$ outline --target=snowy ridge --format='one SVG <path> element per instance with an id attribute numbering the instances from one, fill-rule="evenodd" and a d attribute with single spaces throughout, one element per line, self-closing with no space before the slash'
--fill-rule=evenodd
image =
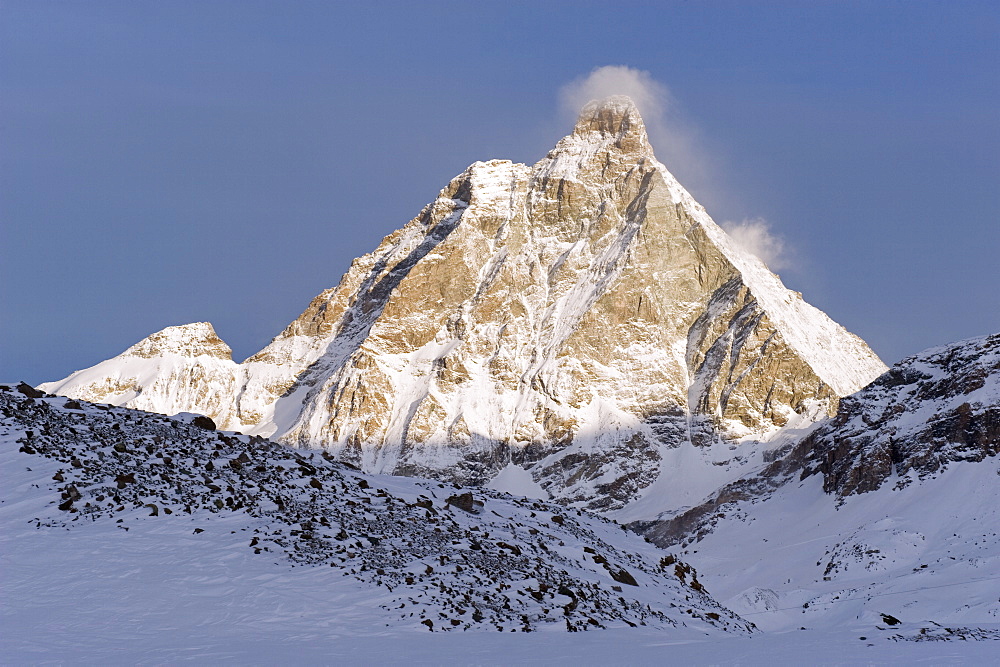
<path id="1" fill-rule="evenodd" d="M 788 290 L 777 275 L 773 274 L 759 258 L 737 246 L 723 229 L 717 225 L 704 208 L 680 184 L 660 162 L 655 163 L 675 201 L 680 202 L 736 268 L 762 307 L 777 324 L 782 336 L 807 362 L 825 383 L 830 385 L 837 394 L 843 396 L 858 390 L 883 373 L 887 368 L 859 337 L 853 335 L 818 309 L 804 301 L 799 293 Z"/>
<path id="2" fill-rule="evenodd" d="M 886 368 L 863 343 L 789 291 L 759 261 L 738 250 L 653 155 L 639 112 L 628 98 L 611 98 L 586 106 L 573 131 L 533 167 L 500 160 L 473 163 L 402 229 L 386 237 L 374 252 L 356 259 L 337 287 L 322 292 L 270 345 L 241 364 L 209 369 L 193 343 L 186 357 L 150 343 L 150 358 L 162 360 L 138 371 L 128 354 L 45 388 L 68 395 L 164 412 L 205 412 L 224 428 L 274 438 L 299 447 L 324 450 L 367 471 L 438 478 L 464 484 L 483 485 L 514 465 L 560 504 L 616 512 L 641 499 L 650 516 L 688 504 L 761 463 L 770 439 L 834 411 L 839 398 L 863 386 Z M 132 393 L 114 390 L 131 380 Z"/>
<path id="3" fill-rule="evenodd" d="M 694 562 L 729 605 L 769 630 L 879 618 L 883 614 L 908 622 L 944 626 L 997 623 L 1000 618 L 1000 513 L 995 504 L 1000 468 L 1000 333 L 933 348 L 905 359 L 860 392 L 841 400 L 840 411 L 776 454 L 780 456 L 757 473 L 720 487 L 699 506 L 655 520 L 631 524 L 653 541 Z"/>
<path id="4" fill-rule="evenodd" d="M 713 601 L 698 582 L 696 573 L 683 563 L 661 561 L 663 554 L 606 520 L 539 501 L 413 479 L 366 475 L 313 453 L 308 455 L 261 439 L 210 430 L 150 413 L 49 397 L 35 398 L 9 386 L 0 386 L 0 460 L 9 485 L 0 506 L 5 554 L 37 532 L 56 531 L 67 541 L 76 535 L 99 553 L 111 555 L 100 543 L 118 544 L 117 535 L 134 531 L 147 541 L 160 536 L 155 549 L 170 549 L 175 540 L 193 545 L 185 550 L 197 570 L 205 559 L 261 560 L 269 567 L 247 562 L 249 570 L 315 586 L 310 594 L 324 609 L 323 594 L 353 596 L 353 605 L 368 606 L 366 622 L 373 626 L 442 631 L 477 629 L 526 632 L 550 627 L 568 631 L 637 626 L 715 632 L 749 633 L 753 627 Z M 34 590 L 24 585 L 5 597 L 5 606 L 26 604 Z M 182 578 L 170 585 L 193 595 L 200 580 Z M 326 575 L 296 574 L 300 568 L 321 568 Z M 266 622 L 267 610 L 259 609 L 260 622 Z"/>
<path id="5" fill-rule="evenodd" d="M 232 407 L 228 397 L 234 395 L 238 386 L 240 366 L 232 361 L 230 348 L 219 338 L 210 323 L 194 323 L 189 325 L 167 327 L 130 347 L 118 356 L 72 374 L 63 380 L 39 385 L 43 391 L 73 396 L 85 400 L 91 399 L 171 415 L 184 412 L 212 415 L 221 422 L 231 419 Z"/>

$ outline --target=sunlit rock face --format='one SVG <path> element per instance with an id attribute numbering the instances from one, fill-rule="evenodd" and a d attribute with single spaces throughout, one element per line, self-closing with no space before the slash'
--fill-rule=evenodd
<path id="1" fill-rule="evenodd" d="M 204 366 L 209 357 L 221 362 L 214 376 L 133 377 L 121 372 L 124 355 L 64 380 L 46 385 L 47 391 L 113 402 L 167 412 L 177 407 L 168 394 L 198 396 L 185 410 L 205 412 L 225 428 L 272 436 L 299 447 L 320 447 L 368 471 L 429 476 L 474 484 L 487 483 L 510 464 L 521 467 L 555 500 L 602 510 L 616 510 L 641 497 L 654 481 L 714 471 L 705 477 L 706 491 L 718 482 L 718 470 L 736 472 L 757 460 L 760 444 L 780 429 L 834 414 L 838 399 L 859 389 L 886 369 L 864 343 L 787 289 L 758 259 L 740 250 L 654 157 L 640 116 L 629 98 L 613 97 L 585 106 L 573 131 L 534 167 L 505 161 L 476 162 L 458 176 L 415 218 L 353 264 L 338 286 L 322 293 L 268 347 L 239 365 L 213 355 L 217 345 L 194 346 L 182 358 Z M 109 377 L 136 384 L 137 397 L 103 388 Z"/>

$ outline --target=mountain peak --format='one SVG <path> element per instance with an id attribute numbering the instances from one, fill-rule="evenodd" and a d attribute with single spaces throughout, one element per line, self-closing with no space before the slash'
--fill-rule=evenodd
<path id="1" fill-rule="evenodd" d="M 580 113 L 573 133 L 596 132 L 623 136 L 628 135 L 640 136 L 645 139 L 645 125 L 637 107 L 630 97 L 622 95 L 616 95 L 605 98 L 592 100 L 583 107 Z"/>
<path id="2" fill-rule="evenodd" d="M 126 350 L 125 355 L 148 358 L 172 354 L 190 357 L 205 355 L 231 361 L 232 352 L 228 345 L 218 337 L 212 325 L 206 321 L 167 327 L 149 336 Z"/>

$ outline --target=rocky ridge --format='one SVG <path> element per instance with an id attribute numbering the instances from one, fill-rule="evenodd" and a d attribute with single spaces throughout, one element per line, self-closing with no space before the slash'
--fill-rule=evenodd
<path id="1" fill-rule="evenodd" d="M 839 414 L 819 423 L 805 437 L 770 452 L 771 461 L 754 473 L 723 486 L 692 507 L 662 514 L 657 520 L 632 522 L 630 528 L 697 566 L 703 580 L 722 602 L 767 631 L 811 627 L 868 619 L 889 627 L 901 621 L 921 627 L 914 639 L 990 638 L 990 632 L 951 632 L 954 627 L 996 623 L 1000 618 L 1000 513 L 995 504 L 1000 472 L 1000 333 L 933 348 L 900 362 L 860 392 L 841 400 Z"/>
<path id="2" fill-rule="evenodd" d="M 435 482 L 367 475 L 318 453 L 297 451 L 261 438 L 216 431 L 205 418 L 188 423 L 145 412 L 43 395 L 23 384 L 20 388 L 0 385 L 0 441 L 4 465 L 49 472 L 36 474 L 32 488 L 42 487 L 51 499 L 40 514 L 19 517 L 38 530 L 71 529 L 100 522 L 128 531 L 151 521 L 186 525 L 195 538 L 212 541 L 217 531 L 243 533 L 243 548 L 280 566 L 323 567 L 367 586 L 366 594 L 388 624 L 440 631 L 474 629 L 530 631 L 550 627 L 572 631 L 619 626 L 686 627 L 703 631 L 749 633 L 754 627 L 713 601 L 687 564 L 668 558 L 608 521 L 552 504 L 483 490 L 471 491 Z M 3 508 L 6 521 L 22 502 L 28 486 L 6 489 Z"/>
<path id="3" fill-rule="evenodd" d="M 859 389 L 886 369 L 866 345 L 785 287 L 759 260 L 738 248 L 655 158 L 638 111 L 627 97 L 588 104 L 570 135 L 533 167 L 504 161 L 477 162 L 453 180 L 415 219 L 354 262 L 337 287 L 322 292 L 271 344 L 239 365 L 227 359 L 201 325 L 188 334 L 202 342 L 165 349 L 148 341 L 135 346 L 160 352 L 139 362 L 128 353 L 43 387 L 54 393 L 168 413 L 185 411 L 205 413 L 227 429 L 266 436 L 303 448 L 320 448 L 367 471 L 431 477 L 481 486 L 511 464 L 526 470 L 550 497 L 563 504 L 605 511 L 619 510 L 643 496 L 659 481 L 686 479 L 685 498 L 664 497 L 658 511 L 707 493 L 760 461 L 763 439 L 834 413 L 839 399 Z"/>
<path id="4" fill-rule="evenodd" d="M 716 522 L 727 515 L 745 513 L 745 504 L 763 502 L 779 489 L 817 475 L 822 477 L 822 490 L 841 501 L 848 496 L 876 491 L 892 480 L 892 490 L 901 490 L 919 479 L 932 478 L 956 462 L 980 462 L 1000 454 L 1000 333 L 933 348 L 899 362 L 864 389 L 841 400 L 838 415 L 823 421 L 800 440 L 770 455 L 774 460 L 760 471 L 726 485 L 697 506 L 650 521 L 637 521 L 630 526 L 661 547 L 698 539 L 711 532 Z"/>

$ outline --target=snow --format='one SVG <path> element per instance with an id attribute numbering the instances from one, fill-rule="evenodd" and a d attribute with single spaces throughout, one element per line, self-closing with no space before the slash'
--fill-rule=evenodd
<path id="1" fill-rule="evenodd" d="M 38 531 L 18 519 L 43 512 L 46 499 L 39 489 L 12 507 L 14 493 L 55 472 L 55 466 L 35 461 L 28 467 L 8 451 L 3 454 L 3 503 L 0 507 L 0 560 L 4 603 L 0 609 L 0 661 L 7 663 L 134 664 L 192 662 L 203 664 L 285 664 L 293 656 L 296 664 L 526 664 L 551 665 L 656 664 L 726 665 L 731 664 L 987 664 L 995 661 L 1000 645 L 995 641 L 898 642 L 889 639 L 902 631 L 868 620 L 826 628 L 772 632 L 747 638 L 708 636 L 698 632 L 658 632 L 637 628 L 572 633 L 548 631 L 529 634 L 485 632 L 443 635 L 386 626 L 370 586 L 332 574 L 329 568 L 292 567 L 256 556 L 247 548 L 239 516 L 157 523 L 130 516 L 127 532 L 113 523 L 91 523 L 65 530 Z M 205 533 L 193 536 L 191 527 L 206 525 Z M 1000 633 L 1000 625 L 984 626 Z"/>
<path id="2" fill-rule="evenodd" d="M 559 624 L 540 624 L 534 633 L 482 631 L 431 633 L 386 611 L 400 601 L 400 593 L 325 565 L 287 560 L 278 550 L 256 554 L 246 543 L 267 518 L 251 516 L 247 511 L 174 513 L 154 517 L 140 504 L 110 516 L 56 511 L 54 476 L 81 474 L 115 455 L 108 446 L 89 450 L 85 440 L 66 441 L 83 461 L 81 469 L 45 456 L 18 451 L 16 441 L 26 433 L 6 411 L 0 430 L 0 611 L 0 661 L 10 664 L 64 662 L 79 664 L 167 663 L 271 664 L 280 662 L 358 664 L 662 664 L 664 660 L 686 664 L 978 664 L 995 661 L 1000 635 L 996 491 L 997 462 L 954 464 L 937 479 L 925 479 L 891 495 L 870 494 L 849 498 L 839 510 L 811 479 L 789 491 L 780 503 L 766 502 L 748 524 L 731 517 L 732 525 L 687 549 L 703 583 L 768 632 L 735 637 L 695 624 L 684 627 L 620 627 L 570 634 Z M 588 543 L 551 531 L 554 509 L 601 541 L 601 551 L 655 562 L 661 552 L 612 523 L 544 504 L 490 495 L 480 516 L 456 512 L 460 526 L 476 525 L 516 544 L 525 527 L 544 531 L 554 558 L 585 564 Z M 64 408 L 65 398 L 35 400 L 66 416 L 63 423 L 39 422 L 36 427 L 57 437 L 60 428 L 70 428 L 88 439 L 98 433 L 97 424 L 119 422 L 128 442 L 152 442 L 136 424 L 167 423 L 159 416 L 82 403 L 81 410 Z M 408 503 L 431 498 L 442 485 L 416 479 L 352 474 L 350 497 L 373 522 L 379 500 L 391 496 Z M 833 543 L 846 555 L 877 548 L 886 558 L 840 559 L 842 570 L 825 582 L 812 564 Z M 663 585 L 628 561 L 641 586 L 623 592 L 653 602 Z M 288 469 L 307 461 L 322 467 L 324 459 L 275 450 L 268 467 Z M 207 444 L 251 440 L 177 424 Z M 523 490 L 530 487 L 521 470 L 505 469 L 503 479 Z M 215 449 L 216 479 L 226 474 L 228 454 Z M 537 576 L 510 578 L 514 588 L 538 586 Z M 427 559 L 415 558 L 405 571 L 417 574 L 425 570 Z M 162 469 L 162 453 L 149 458 L 152 473 Z M 901 625 L 887 625 L 882 612 L 903 620 Z M 503 528 L 512 518 L 525 523 L 514 531 Z M 369 489 L 359 489 L 352 481 L 368 479 Z M 186 458 L 171 475 L 193 464 Z M 454 584 L 457 573 L 439 579 Z M 595 576 L 576 568 L 574 576 Z"/>
<path id="3" fill-rule="evenodd" d="M 506 467 L 501 470 L 487 485 L 488 488 L 514 495 L 547 500 L 548 494 L 532 477 L 528 471 L 510 462 Z"/>
<path id="4" fill-rule="evenodd" d="M 530 629 L 548 634 L 571 625 L 615 627 L 644 624 L 676 639 L 747 630 L 745 623 L 660 565 L 661 552 L 611 522 L 546 503 L 477 490 L 482 508 L 469 512 L 451 506 L 453 490 L 437 482 L 356 473 L 323 458 L 247 437 L 203 429 L 157 415 L 81 402 L 82 409 L 65 407 L 65 398 L 27 399 L 9 388 L 0 388 L 0 571 L 1 621 L 5 629 L 0 659 L 39 661 L 70 655 L 74 661 L 127 662 L 196 656 L 199 661 L 248 658 L 264 640 L 277 652 L 306 641 L 340 655 L 346 644 L 363 656 L 390 638 L 408 638 L 433 618 L 439 630 L 467 627 L 475 634 Z M 621 571 L 635 579 L 622 587 Z"/>
<path id="5" fill-rule="evenodd" d="M 898 490 L 888 484 L 877 491 L 849 496 L 840 504 L 822 490 L 821 475 L 815 475 L 760 502 L 732 507 L 706 538 L 675 551 L 697 568 L 705 586 L 729 606 L 765 630 L 780 631 L 801 627 L 820 628 L 871 621 L 884 612 L 907 622 L 970 625 L 1000 624 L 1000 511 L 995 501 L 1000 478 L 1000 461 L 995 457 L 978 463 L 956 462 L 934 477 L 917 480 Z"/>

